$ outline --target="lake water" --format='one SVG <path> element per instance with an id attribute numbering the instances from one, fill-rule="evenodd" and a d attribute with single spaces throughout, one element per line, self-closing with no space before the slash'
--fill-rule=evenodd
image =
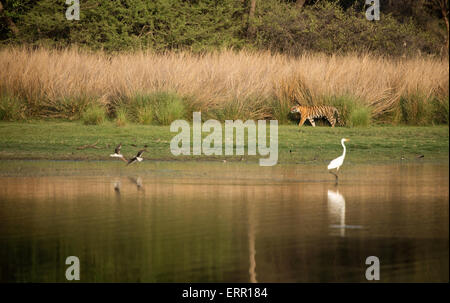
<path id="1" fill-rule="evenodd" d="M 0 161 L 0 281 L 64 282 L 67 256 L 77 256 L 80 261 L 82 282 L 332 282 L 365 282 L 366 258 L 373 255 L 380 259 L 380 282 L 449 281 L 449 163 L 428 163 L 372 165 L 343 165 L 338 186 L 334 185 L 334 177 L 326 172 L 325 165 L 278 165 L 274 167 L 260 167 L 256 164 L 211 162 L 156 162 L 146 161 L 125 168 L 122 162 L 26 161 Z"/>

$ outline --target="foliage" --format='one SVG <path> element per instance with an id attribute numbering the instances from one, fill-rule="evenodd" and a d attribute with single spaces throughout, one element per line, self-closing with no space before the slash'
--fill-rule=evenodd
<path id="1" fill-rule="evenodd" d="M 180 97 L 175 94 L 167 92 L 160 92 L 152 95 L 151 96 L 153 100 L 153 107 L 155 120 L 161 125 L 170 125 L 173 121 L 184 118 L 186 113 L 185 108 L 183 101 Z"/>
<path id="2" fill-rule="evenodd" d="M 437 37 L 421 30 L 411 22 L 400 23 L 390 15 L 383 15 L 383 22 L 370 22 L 365 19 L 364 11 L 358 11 L 351 7 L 345 10 L 337 4 L 332 2 L 320 1 L 316 4 L 302 10 L 297 9 L 287 4 L 281 4 L 275 0 L 269 0 L 260 5 L 255 19 L 256 33 L 255 44 L 260 48 L 267 48 L 278 52 L 289 53 L 295 55 L 301 54 L 306 51 L 323 52 L 328 54 L 335 53 L 362 52 L 368 51 L 373 53 L 397 56 L 413 54 L 438 52 L 443 44 Z"/>
<path id="3" fill-rule="evenodd" d="M 167 125 L 176 120 L 185 118 L 186 108 L 182 99 L 174 93 L 168 92 L 156 92 L 148 94 L 136 94 L 125 102 L 130 110 L 135 122 L 142 124 L 154 124 Z"/>
<path id="4" fill-rule="evenodd" d="M 116 114 L 115 120 L 116 126 L 120 126 L 118 127 L 125 126 L 128 122 L 128 113 L 126 109 L 124 108 L 118 108 L 116 111 L 115 116 Z"/>
<path id="5" fill-rule="evenodd" d="M 419 94 L 411 94 L 400 98 L 395 114 L 394 121 L 401 124 L 412 125 L 421 125 L 444 124 L 449 124 L 449 101 L 448 97 L 444 98 L 423 96 Z"/>
<path id="6" fill-rule="evenodd" d="M 446 35 L 445 26 L 437 10 L 409 0 L 400 0 L 409 4 L 382 5 L 382 22 L 368 22 L 364 14 L 366 7 L 357 0 L 335 1 L 331 0 L 307 1 L 307 5 L 300 9 L 290 0 L 283 1 L 273 0 L 257 1 L 255 15 L 249 19 L 249 1 L 225 0 L 221 1 L 213 0 L 159 0 L 151 1 L 141 0 L 105 1 L 83 0 L 80 5 L 80 21 L 67 21 L 64 14 L 68 6 L 65 1 L 47 0 L 5 1 L 5 15 L 13 19 L 19 30 L 18 36 L 12 35 L 5 24 L 0 23 L 0 42 L 57 47 L 62 47 L 74 44 L 96 50 L 116 51 L 150 49 L 157 51 L 174 50 L 187 50 L 195 52 L 202 52 L 228 48 L 238 49 L 249 48 L 268 49 L 274 51 L 297 55 L 307 51 L 318 51 L 327 53 L 372 51 L 376 53 L 394 56 L 422 53 L 440 54 Z M 248 35 L 247 28 L 252 27 L 252 34 Z"/>
<path id="7" fill-rule="evenodd" d="M 169 52 L 162 54 L 147 52 L 108 55 L 104 52 L 87 52 L 76 49 L 52 50 L 41 49 L 10 48 L 0 49 L 0 89 L 3 94 L 13 97 L 21 112 L 28 118 L 57 118 L 78 120 L 91 104 L 102 104 L 113 120 L 120 109 L 124 110 L 122 117 L 141 124 L 168 124 L 177 119 L 192 119 L 192 111 L 201 111 L 203 119 L 213 118 L 222 121 L 229 119 L 277 119 L 280 123 L 289 123 L 289 109 L 296 101 L 310 105 L 330 104 L 339 108 L 344 126 L 374 122 L 415 124 L 432 123 L 448 123 L 448 61 L 444 59 L 416 57 L 401 60 L 369 55 L 339 55 L 307 54 L 296 58 L 267 52 L 227 51 L 197 55 L 190 52 Z M 418 121 L 426 114 L 434 117 Z"/>
<path id="8" fill-rule="evenodd" d="M 65 13 L 67 6 L 64 1 L 44 0 L 30 2 L 28 10 L 16 14 L 17 23 L 20 27 L 20 35 L 16 42 L 39 45 L 56 46 L 65 46 L 73 43 L 86 46 L 92 49 L 102 49 L 112 51 L 151 48 L 158 50 L 186 48 L 195 51 L 207 50 L 213 48 L 232 47 L 239 46 L 242 42 L 237 39 L 243 9 L 237 1 L 230 0 L 222 1 L 207 0 L 193 1 L 161 0 L 152 1 L 138 0 L 114 1 L 98 1 L 90 0 L 80 1 L 80 21 L 74 21 L 66 20 Z M 9 7 L 13 12 L 15 7 Z"/>
<path id="9" fill-rule="evenodd" d="M 350 114 L 348 121 L 349 121 L 349 126 L 356 127 L 366 127 L 370 125 L 371 116 L 370 109 L 367 107 L 362 106 L 355 108 Z"/>
<path id="10" fill-rule="evenodd" d="M 369 107 L 359 100 L 353 97 L 349 96 L 333 96 L 331 97 L 324 97 L 324 103 L 334 106 L 338 109 L 340 115 L 340 119 L 341 125 L 350 127 L 357 126 L 369 126 L 371 119 L 371 111 Z"/>
<path id="11" fill-rule="evenodd" d="M 271 106 L 272 110 L 272 118 L 278 120 L 279 125 L 280 124 L 288 124 L 293 121 L 291 121 L 292 116 L 291 115 L 290 110 L 292 106 L 288 99 L 284 98 L 280 98 L 280 99 L 275 98 L 268 102 Z"/>
<path id="12" fill-rule="evenodd" d="M 1 95 L 0 98 L 0 121 L 16 121 L 25 119 L 25 108 L 20 99 L 6 95 Z"/>
<path id="13" fill-rule="evenodd" d="M 98 105 L 93 104 L 88 107 L 82 115 L 82 120 L 85 125 L 101 125 L 106 119 L 106 115 L 105 111 L 103 107 Z"/>

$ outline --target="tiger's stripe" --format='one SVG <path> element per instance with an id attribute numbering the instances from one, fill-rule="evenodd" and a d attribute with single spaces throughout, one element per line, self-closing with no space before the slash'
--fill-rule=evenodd
<path id="1" fill-rule="evenodd" d="M 313 106 L 296 105 L 291 108 L 291 113 L 299 113 L 301 116 L 298 126 L 302 126 L 307 119 L 308 119 L 312 126 L 315 127 L 314 119 L 322 118 L 326 118 L 333 128 L 336 124 L 336 123 L 340 124 L 340 119 L 338 110 L 335 107 L 323 105 Z"/>

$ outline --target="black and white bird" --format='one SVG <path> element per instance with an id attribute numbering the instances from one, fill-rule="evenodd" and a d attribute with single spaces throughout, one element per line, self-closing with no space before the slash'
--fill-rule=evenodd
<path id="1" fill-rule="evenodd" d="M 110 157 L 116 157 L 122 159 L 123 161 L 127 161 L 121 153 L 121 149 L 122 145 L 120 142 L 119 145 L 115 148 L 114 153 L 115 154 L 110 154 Z"/>
<path id="2" fill-rule="evenodd" d="M 122 145 L 123 144 L 119 143 L 114 150 L 114 154 L 109 155 L 112 157 L 123 157 L 123 155 L 122 155 L 120 150 L 121 150 Z"/>
<path id="3" fill-rule="evenodd" d="M 138 151 L 137 155 L 129 160 L 127 164 L 128 165 L 129 165 L 135 162 L 139 162 L 143 161 L 142 155 L 144 151 L 147 151 L 144 149 L 139 151 Z"/>

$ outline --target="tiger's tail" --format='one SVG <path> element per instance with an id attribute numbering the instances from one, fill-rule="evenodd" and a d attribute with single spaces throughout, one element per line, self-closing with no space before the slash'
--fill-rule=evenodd
<path id="1" fill-rule="evenodd" d="M 334 114 L 336 118 L 336 124 L 340 126 L 345 126 L 342 123 L 342 121 L 340 117 L 339 111 L 335 108 L 334 107 L 334 111 L 333 115 Z"/>

